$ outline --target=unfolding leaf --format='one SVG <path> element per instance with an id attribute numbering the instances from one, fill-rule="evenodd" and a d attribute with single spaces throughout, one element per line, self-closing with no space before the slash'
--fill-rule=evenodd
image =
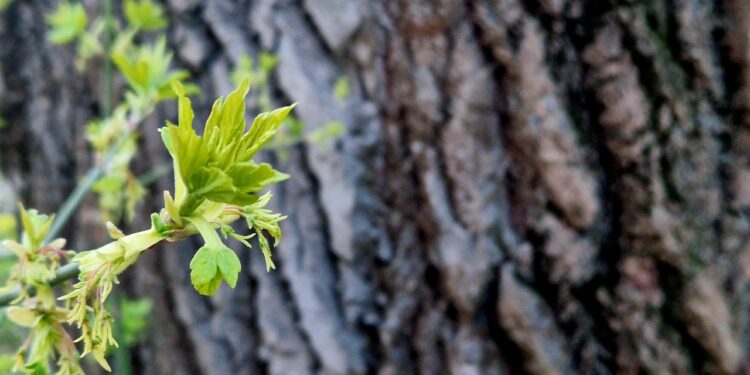
<path id="1" fill-rule="evenodd" d="M 278 129 L 282 124 L 295 105 L 283 107 L 270 112 L 261 113 L 255 119 L 250 130 L 243 136 L 242 141 L 243 146 L 239 158 L 247 160 L 253 157 L 265 144 L 269 142 Z"/>
<path id="2" fill-rule="evenodd" d="M 243 191 L 259 191 L 270 185 L 289 179 L 289 175 L 278 171 L 272 168 L 272 166 L 266 163 L 256 164 L 252 162 L 239 163 L 230 168 L 229 175 L 237 188 Z"/>
<path id="3" fill-rule="evenodd" d="M 293 106 L 260 115 L 250 130 L 243 135 L 245 128 L 245 97 L 249 89 L 249 82 L 246 78 L 239 87 L 224 99 L 220 99 L 215 102 L 206 123 L 204 135 L 199 136 L 192 127 L 193 113 L 190 102 L 180 84 L 174 84 L 174 90 L 178 97 L 178 108 L 179 118 L 178 125 L 168 123 L 166 128 L 162 128 L 162 138 L 174 160 L 175 180 L 175 205 L 180 207 L 179 216 L 190 216 L 201 204 L 205 200 L 227 204 L 244 205 L 252 203 L 257 199 L 256 192 L 269 185 L 287 179 L 287 175 L 274 170 L 267 164 L 258 165 L 252 162 L 252 158 L 276 131 Z"/>
<path id="4" fill-rule="evenodd" d="M 40 213 L 34 209 L 26 210 L 23 205 L 19 205 L 19 209 L 23 230 L 24 228 L 23 244 L 28 247 L 34 249 L 40 247 L 54 220 L 54 215 L 51 217 Z"/>
<path id="5" fill-rule="evenodd" d="M 139 95 L 151 96 L 157 100 L 172 96 L 169 90 L 173 82 L 179 82 L 188 78 L 188 73 L 184 71 L 170 71 L 169 67 L 172 59 L 172 54 L 166 50 L 166 38 L 160 38 L 154 43 L 150 45 L 144 45 L 136 48 L 129 42 L 131 38 L 122 38 L 120 44 L 116 44 L 111 54 L 112 60 L 125 78 L 133 92 Z M 195 86 L 187 86 L 186 93 L 193 93 L 197 91 Z"/>
<path id="6" fill-rule="evenodd" d="M 203 246 L 194 256 L 190 263 L 191 275 L 191 281 L 196 291 L 203 295 L 212 295 L 217 291 L 222 279 L 222 276 L 218 269 L 217 260 L 213 250 Z"/>
<path id="7" fill-rule="evenodd" d="M 235 252 L 225 246 L 217 247 L 211 247 L 205 246 L 200 248 L 193 258 L 190 264 L 191 274 L 191 281 L 196 290 L 201 294 L 206 295 L 212 295 L 217 291 L 223 278 L 233 289 L 235 287 L 241 267 L 241 264 Z"/>
<path id="8" fill-rule="evenodd" d="M 207 295 L 212 295 L 217 291 L 223 278 L 233 289 L 236 284 L 241 267 L 241 263 L 234 251 L 224 245 L 213 227 L 202 218 L 189 218 L 188 220 L 198 229 L 205 242 L 204 246 L 200 248 L 191 261 L 190 265 L 191 273 L 191 281 L 194 287 L 200 294 Z"/>
<path id="9" fill-rule="evenodd" d="M 217 265 L 224 278 L 230 287 L 234 288 L 238 279 L 238 275 L 241 270 L 241 263 L 238 257 L 234 251 L 226 247 L 224 247 L 217 257 Z"/>
<path id="10" fill-rule="evenodd" d="M 233 180 L 223 171 L 216 167 L 201 167 L 197 171 L 188 182 L 187 187 L 192 193 L 217 202 L 227 202 L 232 200 L 236 192 L 233 184 Z"/>

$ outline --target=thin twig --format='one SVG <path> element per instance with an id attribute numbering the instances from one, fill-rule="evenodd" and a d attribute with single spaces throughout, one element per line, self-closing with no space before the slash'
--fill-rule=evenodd
<path id="1" fill-rule="evenodd" d="M 65 281 L 76 277 L 80 271 L 77 263 L 70 263 L 60 268 L 55 272 L 55 276 L 47 283 L 51 286 L 59 284 Z M 17 288 L 6 293 L 0 295 L 0 307 L 7 306 L 21 295 L 21 290 Z M 31 286 L 28 287 L 26 292 L 30 295 L 34 295 L 37 291 Z"/>
<path id="2" fill-rule="evenodd" d="M 131 135 L 133 131 L 128 131 L 120 137 L 115 145 L 106 153 L 103 161 L 90 169 L 83 180 L 77 186 L 73 192 L 66 198 L 58 212 L 52 225 L 45 238 L 45 244 L 56 238 L 67 222 L 72 216 L 87 194 L 96 182 L 100 179 L 116 156 L 118 151 Z"/>

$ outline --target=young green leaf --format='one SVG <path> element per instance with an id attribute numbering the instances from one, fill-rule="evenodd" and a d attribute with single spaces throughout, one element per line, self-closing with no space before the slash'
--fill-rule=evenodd
<path id="1" fill-rule="evenodd" d="M 191 274 L 191 281 L 196 291 L 203 295 L 213 295 L 218 289 L 223 278 L 233 289 L 235 287 L 241 267 L 239 259 L 234 251 L 224 245 L 213 227 L 202 218 L 187 218 L 198 230 L 205 241 L 205 245 L 199 249 L 192 259 L 190 264 Z"/>
<path id="2" fill-rule="evenodd" d="M 334 98 L 341 103 L 345 102 L 348 97 L 350 92 L 348 79 L 344 75 L 335 82 L 333 90 Z"/>
<path id="3" fill-rule="evenodd" d="M 271 138 L 293 107 L 285 107 L 275 111 L 259 115 L 248 132 L 243 134 L 245 130 L 245 97 L 249 89 L 249 80 L 245 79 L 238 88 L 226 97 L 215 102 L 206 124 L 203 137 L 198 135 L 192 127 L 193 113 L 190 100 L 186 97 L 181 85 L 175 84 L 174 90 L 178 97 L 178 108 L 179 118 L 178 125 L 168 123 L 166 128 L 162 128 L 162 137 L 167 148 L 173 157 L 175 174 L 175 205 L 180 207 L 179 216 L 189 216 L 206 200 L 214 202 L 246 206 L 258 199 L 256 193 L 270 184 L 285 180 L 289 176 L 277 171 L 266 164 L 255 164 L 251 159 L 260 149 Z"/>
<path id="4" fill-rule="evenodd" d="M 111 54 L 112 60 L 123 75 L 134 93 L 138 95 L 152 96 L 159 100 L 173 96 L 170 89 L 173 82 L 181 82 L 188 77 L 187 71 L 170 71 L 169 68 L 173 55 L 166 50 L 166 39 L 162 37 L 155 44 L 135 47 L 128 42 L 129 38 L 121 39 L 125 40 L 117 43 Z M 198 92 L 197 86 L 185 85 L 185 91 L 189 94 Z"/>
<path id="5" fill-rule="evenodd" d="M 190 262 L 191 275 L 191 281 L 196 291 L 203 295 L 213 295 L 218 289 L 221 283 L 222 276 L 218 269 L 215 252 L 206 247 L 201 247 Z"/>
<path id="6" fill-rule="evenodd" d="M 241 154 L 241 158 L 248 159 L 252 158 L 264 146 L 268 143 L 277 131 L 291 111 L 297 105 L 293 105 L 277 109 L 270 112 L 265 112 L 258 115 L 255 119 L 249 132 L 243 136 L 243 142 L 248 146 Z"/>
<path id="7" fill-rule="evenodd" d="M 230 249 L 226 247 L 211 248 L 204 245 L 195 255 L 190 264 L 191 274 L 191 281 L 196 291 L 203 295 L 213 295 L 218 289 L 223 278 L 233 289 L 235 287 L 241 267 L 239 259 L 235 253 Z"/>
<path id="8" fill-rule="evenodd" d="M 78 41 L 75 65 L 76 69 L 80 72 L 84 70 L 89 59 L 104 54 L 104 46 L 102 42 L 103 36 L 105 29 L 105 23 L 103 19 L 97 18 L 92 23 L 88 30 L 80 35 Z"/>
<path id="9" fill-rule="evenodd" d="M 267 186 L 289 179 L 289 175 L 278 171 L 274 169 L 268 163 L 255 164 L 254 162 L 236 163 L 229 169 L 228 174 L 238 189 L 246 191 L 257 191 L 261 190 Z"/>
<path id="10" fill-rule="evenodd" d="M 82 4 L 78 3 L 72 4 L 66 1 L 60 3 L 55 11 L 54 11 L 47 16 L 47 23 L 52 27 L 48 34 L 48 38 L 52 43 L 59 44 L 65 44 L 71 42 L 81 36 L 85 31 L 87 23 L 87 17 L 86 12 Z"/>
<path id="11" fill-rule="evenodd" d="M 34 249 L 40 247 L 54 220 L 54 215 L 50 216 L 44 215 L 33 209 L 27 211 L 20 203 L 19 206 L 19 210 L 21 219 L 21 223 L 24 230 L 23 238 L 22 238 L 24 246 Z"/>
<path id="12" fill-rule="evenodd" d="M 142 0 L 138 1 L 134 0 L 125 0 L 123 7 L 123 11 L 129 24 L 134 28 L 149 31 L 163 28 L 167 25 L 167 21 L 163 14 L 164 12 L 160 5 L 150 0 Z"/>

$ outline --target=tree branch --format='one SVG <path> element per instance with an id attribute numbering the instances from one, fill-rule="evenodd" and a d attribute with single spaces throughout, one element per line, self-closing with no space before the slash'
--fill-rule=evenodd
<path id="1" fill-rule="evenodd" d="M 65 281 L 76 277 L 79 273 L 79 267 L 77 263 L 70 263 L 56 270 L 54 278 L 50 279 L 48 285 L 53 286 L 59 284 Z M 8 292 L 0 295 L 0 307 L 4 307 L 10 304 L 10 303 L 21 295 L 21 291 L 18 287 Z M 27 288 L 27 294 L 32 295 L 36 294 L 35 288 L 31 286 Z"/>

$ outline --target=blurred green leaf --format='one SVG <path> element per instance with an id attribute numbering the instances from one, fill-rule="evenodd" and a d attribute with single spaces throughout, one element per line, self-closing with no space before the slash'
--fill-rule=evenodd
<path id="1" fill-rule="evenodd" d="M 104 48 L 101 39 L 105 29 L 105 24 L 103 20 L 99 18 L 95 19 L 89 29 L 80 35 L 79 42 L 77 48 L 77 54 L 75 64 L 76 69 L 80 72 L 84 70 L 89 59 L 104 54 Z"/>
<path id="2" fill-rule="evenodd" d="M 132 220 L 135 216 L 137 206 L 145 196 L 147 192 L 146 190 L 136 178 L 129 174 L 127 180 L 126 187 L 124 192 L 125 202 L 125 217 L 126 221 Z"/>
<path id="3" fill-rule="evenodd" d="M 129 24 L 134 28 L 148 31 L 160 29 L 166 27 L 167 23 L 162 7 L 158 4 L 150 0 L 142 0 L 138 1 L 134 0 L 125 0 L 123 7 L 123 12 Z"/>
<path id="4" fill-rule="evenodd" d="M 15 240 L 17 231 L 17 222 L 15 216 L 10 214 L 0 214 L 0 239 L 10 239 Z"/>
<path id="5" fill-rule="evenodd" d="M 23 205 L 19 205 L 19 210 L 21 219 L 21 223 L 24 231 L 22 240 L 24 245 L 29 248 L 35 249 L 39 248 L 42 244 L 46 235 L 54 220 L 54 215 L 50 216 L 39 213 L 37 210 L 33 209 L 26 210 Z"/>
<path id="6" fill-rule="evenodd" d="M 0 12 L 4 11 L 12 2 L 12 0 L 0 0 Z"/>
<path id="7" fill-rule="evenodd" d="M 309 140 L 314 143 L 321 145 L 340 136 L 344 131 L 344 126 L 342 122 L 338 121 L 332 121 L 327 124 L 321 128 L 317 129 L 309 133 Z"/>
<path id="8" fill-rule="evenodd" d="M 343 76 L 338 79 L 334 85 L 333 94 L 336 100 L 340 102 L 345 102 L 348 97 L 350 92 L 348 79 Z"/>
<path id="9" fill-rule="evenodd" d="M 120 318 L 122 323 L 124 338 L 124 342 L 127 347 L 131 347 L 138 343 L 143 337 L 148 326 L 149 318 L 152 308 L 152 300 L 145 299 L 122 299 L 120 302 Z"/>
<path id="10" fill-rule="evenodd" d="M 111 57 L 113 61 L 125 78 L 134 94 L 161 99 L 169 98 L 174 96 L 171 90 L 171 83 L 176 82 L 181 82 L 188 78 L 189 74 L 182 70 L 173 71 L 169 69 L 172 58 L 172 54 L 166 51 L 166 39 L 162 37 L 155 44 L 135 47 L 127 42 L 127 37 L 116 42 Z M 186 94 L 191 94 L 199 91 L 195 85 L 184 84 Z"/>
<path id="11" fill-rule="evenodd" d="M 231 73 L 231 78 L 236 87 L 241 83 L 243 79 L 249 79 L 252 87 L 258 86 L 263 90 L 267 89 L 268 79 L 278 63 L 278 57 L 274 54 L 267 52 L 263 52 L 259 55 L 257 65 L 250 55 L 244 54 L 239 58 L 236 66 Z"/>
<path id="12" fill-rule="evenodd" d="M 278 63 L 278 56 L 272 53 L 266 52 L 261 52 L 259 59 L 259 65 L 261 70 L 268 75 L 274 70 Z"/>
<path id="13" fill-rule="evenodd" d="M 66 1 L 60 3 L 55 11 L 47 15 L 47 23 L 52 27 L 48 34 L 48 39 L 55 44 L 65 44 L 71 42 L 81 36 L 85 31 L 87 23 L 87 14 L 82 4 L 78 3 L 72 4 Z"/>
<path id="14" fill-rule="evenodd" d="M 232 81 L 235 86 L 239 86 L 244 79 L 250 79 L 251 84 L 255 82 L 254 78 L 253 61 L 251 57 L 246 54 L 240 56 L 237 64 L 230 74 Z"/>
<path id="15" fill-rule="evenodd" d="M 289 134 L 295 141 L 295 142 L 300 140 L 304 133 L 304 124 L 298 117 L 294 116 L 289 116 L 286 120 L 287 124 L 286 129 L 288 130 Z"/>
<path id="16" fill-rule="evenodd" d="M 7 374 L 13 373 L 12 372 L 12 370 L 15 364 L 15 356 L 8 354 L 0 354 L 0 373 Z"/>

